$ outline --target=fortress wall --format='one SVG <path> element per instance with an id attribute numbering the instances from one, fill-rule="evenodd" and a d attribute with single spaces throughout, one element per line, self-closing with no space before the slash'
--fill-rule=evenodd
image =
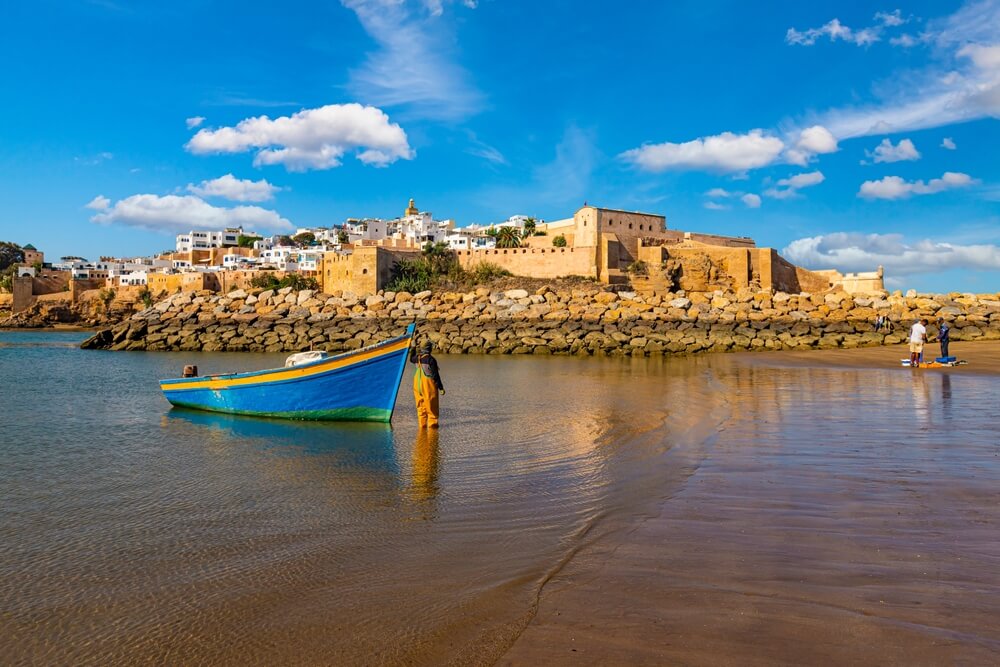
<path id="1" fill-rule="evenodd" d="M 528 247 L 526 248 L 470 250 L 455 251 L 462 268 L 470 269 L 483 262 L 495 264 L 518 276 L 548 279 L 571 275 L 595 276 L 595 247 L 557 248 L 553 247 L 543 248 Z"/>

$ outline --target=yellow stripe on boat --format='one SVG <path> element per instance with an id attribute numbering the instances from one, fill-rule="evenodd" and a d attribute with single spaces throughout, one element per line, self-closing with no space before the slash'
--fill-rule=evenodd
<path id="1" fill-rule="evenodd" d="M 238 386 L 300 379 L 359 363 L 408 348 L 410 341 L 409 336 L 392 344 L 333 358 L 325 361 L 271 373 L 242 377 L 233 377 L 226 375 L 205 377 L 194 379 L 190 382 L 172 382 L 165 384 L 161 383 L 161 388 L 164 392 L 191 389 L 226 389 Z"/>

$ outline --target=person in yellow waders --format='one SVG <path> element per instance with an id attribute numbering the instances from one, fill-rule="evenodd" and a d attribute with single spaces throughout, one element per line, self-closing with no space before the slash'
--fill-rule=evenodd
<path id="1" fill-rule="evenodd" d="M 439 392 L 444 395 L 445 391 L 441 380 L 437 362 L 431 354 L 432 346 L 430 342 L 424 342 L 419 349 L 413 349 L 410 353 L 410 362 L 416 364 L 416 370 L 413 383 L 413 389 L 418 419 L 420 428 L 439 428 Z"/>

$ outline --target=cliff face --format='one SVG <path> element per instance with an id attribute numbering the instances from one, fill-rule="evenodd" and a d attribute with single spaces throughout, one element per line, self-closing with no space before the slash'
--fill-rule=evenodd
<path id="1" fill-rule="evenodd" d="M 90 338 L 83 347 L 120 350 L 295 351 L 314 349 L 333 351 L 356 349 L 399 334 L 410 321 L 443 353 L 644 355 L 764 349 L 859 347 L 904 342 L 910 323 L 923 316 L 933 324 L 941 315 L 951 324 L 953 340 L 1000 339 L 1000 295 L 933 295 L 861 297 L 840 293 L 794 295 L 766 292 L 669 293 L 642 295 L 632 292 L 613 292 L 596 285 L 569 289 L 557 285 L 542 287 L 531 293 L 525 290 L 423 293 L 416 294 L 385 292 L 364 296 L 345 292 L 326 294 L 286 289 L 253 293 L 238 290 L 222 296 L 206 292 L 177 294 Z M 887 316 L 894 330 L 874 330 L 878 315 Z"/>

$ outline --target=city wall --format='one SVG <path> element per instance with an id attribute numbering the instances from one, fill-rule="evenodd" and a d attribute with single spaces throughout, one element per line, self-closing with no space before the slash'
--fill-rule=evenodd
<path id="1" fill-rule="evenodd" d="M 459 262 L 464 269 L 472 269 L 484 262 L 494 264 L 503 268 L 515 275 L 546 279 L 553 279 L 566 276 L 592 276 L 595 262 L 595 247 L 558 248 L 550 247 L 529 247 L 502 249 L 461 250 L 455 252 Z"/>
<path id="2" fill-rule="evenodd" d="M 339 290 L 331 294 L 286 289 L 260 292 L 233 291 L 223 296 L 206 292 L 176 294 L 89 339 L 83 347 L 120 350 L 291 351 L 321 349 L 333 352 L 356 349 L 399 334 L 412 321 L 437 350 L 449 353 L 616 355 L 639 356 L 772 349 L 850 348 L 902 343 L 914 319 L 943 317 L 951 324 L 953 341 L 1000 339 L 1000 294 L 980 295 L 963 294 L 860 297 L 841 292 L 791 294 L 752 290 L 647 294 L 616 292 L 595 285 L 555 283 L 530 292 L 523 289 L 410 294 L 386 292 L 364 295 Z M 875 320 L 885 316 L 892 328 L 876 330 Z"/>

